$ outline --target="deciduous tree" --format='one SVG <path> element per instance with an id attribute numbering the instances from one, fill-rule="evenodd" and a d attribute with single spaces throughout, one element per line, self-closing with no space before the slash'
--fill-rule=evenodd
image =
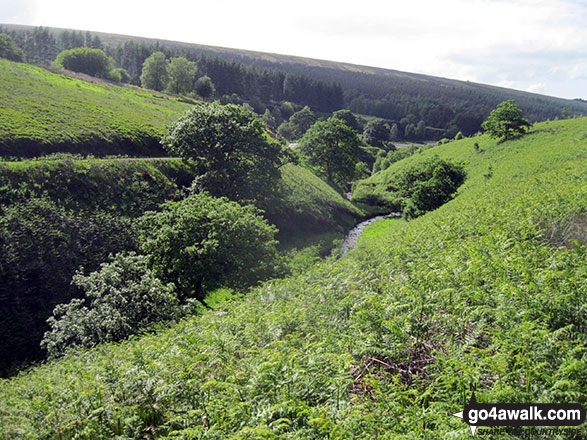
<path id="1" fill-rule="evenodd" d="M 171 93 L 178 94 L 187 94 L 192 90 L 193 86 L 194 76 L 197 70 L 196 64 L 187 60 L 185 57 L 176 57 L 171 59 L 168 68 L 169 80 L 167 88 Z"/>
<path id="2" fill-rule="evenodd" d="M 140 77 L 142 86 L 153 90 L 161 91 L 165 89 L 169 81 L 168 63 L 163 52 L 155 52 L 143 62 L 142 73 Z"/>
<path id="3" fill-rule="evenodd" d="M 264 123 L 253 113 L 238 105 L 230 104 L 223 106 L 216 103 L 204 103 L 195 106 L 169 127 L 169 132 L 162 140 L 163 147 L 172 154 L 190 160 L 199 176 L 196 180 L 196 187 L 217 196 L 225 196 L 233 200 L 257 200 L 262 199 L 273 191 L 280 176 L 281 154 L 281 146 L 267 135 Z"/>
<path id="4" fill-rule="evenodd" d="M 301 152 L 306 156 L 311 164 L 317 166 L 330 184 L 340 189 L 354 178 L 360 142 L 356 132 L 340 119 L 330 117 L 328 120 L 316 122 L 306 133 L 300 141 Z"/>
<path id="5" fill-rule="evenodd" d="M 499 104 L 497 108 L 493 110 L 486 121 L 481 125 L 491 137 L 497 138 L 503 140 L 508 140 L 523 135 L 532 126 L 527 120 L 523 118 L 521 109 L 515 104 L 514 100 L 508 100 Z"/>

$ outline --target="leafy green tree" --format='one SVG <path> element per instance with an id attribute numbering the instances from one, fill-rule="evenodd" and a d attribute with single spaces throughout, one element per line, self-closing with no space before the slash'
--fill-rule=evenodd
<path id="1" fill-rule="evenodd" d="M 275 117 L 272 114 L 268 108 L 267 108 L 264 113 L 261 119 L 266 125 L 266 126 L 272 130 L 275 130 L 277 126 L 277 122 Z"/>
<path id="2" fill-rule="evenodd" d="M 146 257 L 130 253 L 116 255 L 111 263 L 103 263 L 100 269 L 87 275 L 79 271 L 73 278 L 72 284 L 82 290 L 86 296 L 82 299 L 73 299 L 69 303 L 56 306 L 53 315 L 48 320 L 51 330 L 46 333 L 41 344 L 52 358 L 62 355 L 68 348 L 79 347 L 89 347 L 98 343 L 123 340 L 133 334 L 144 332 L 155 323 L 172 319 L 180 315 L 180 304 L 173 284 L 165 284 L 158 279 L 148 267 Z"/>
<path id="3" fill-rule="evenodd" d="M 344 185 L 354 178 L 358 157 L 360 141 L 355 131 L 342 120 L 335 118 L 329 118 L 328 120 L 316 122 L 306 133 L 300 141 L 300 150 L 308 159 L 309 163 L 317 167 L 326 178 L 329 184 L 342 189 Z"/>
<path id="4" fill-rule="evenodd" d="M 373 146 L 379 147 L 383 147 L 389 140 L 389 136 L 390 130 L 388 126 L 384 120 L 380 119 L 375 119 L 368 122 L 365 127 L 363 133 L 363 141 L 367 144 Z"/>
<path id="5" fill-rule="evenodd" d="M 283 121 L 279 126 L 277 130 L 277 134 L 282 138 L 286 140 L 290 140 L 290 141 L 294 139 L 294 135 L 291 126 L 288 121 Z"/>
<path id="6" fill-rule="evenodd" d="M 521 109 L 516 105 L 514 100 L 508 100 L 499 104 L 497 108 L 492 111 L 487 120 L 481 126 L 488 132 L 491 137 L 497 138 L 503 140 L 508 140 L 523 135 L 532 126 L 527 120 L 523 118 Z"/>
<path id="7" fill-rule="evenodd" d="M 193 90 L 200 96 L 205 99 L 212 97 L 216 92 L 214 84 L 209 76 L 203 76 L 197 80 Z"/>
<path id="8" fill-rule="evenodd" d="M 360 126 L 354 114 L 349 110 L 345 109 L 341 109 L 333 113 L 333 117 L 340 119 L 347 123 L 353 130 L 359 132 Z"/>
<path id="9" fill-rule="evenodd" d="M 162 91 L 166 88 L 169 81 L 169 73 L 168 69 L 169 65 L 163 52 L 155 52 L 144 61 L 140 78 L 142 87 L 158 91 Z"/>
<path id="10" fill-rule="evenodd" d="M 128 83 L 131 81 L 131 77 L 127 71 L 125 69 L 121 68 L 115 68 L 112 74 L 117 76 L 121 79 L 118 81 L 124 83 Z"/>
<path id="11" fill-rule="evenodd" d="M 90 75 L 96 77 L 111 79 L 115 79 L 112 74 L 114 67 L 114 60 L 107 56 L 105 52 L 99 49 L 95 49 L 82 47 L 66 50 L 59 53 L 54 63 L 57 66 L 65 69 Z"/>
<path id="12" fill-rule="evenodd" d="M 292 131 L 292 135 L 294 139 L 298 139 L 302 137 L 311 126 L 316 122 L 317 118 L 307 105 L 303 109 L 293 114 L 289 119 L 289 125 Z"/>
<path id="13" fill-rule="evenodd" d="M 225 196 L 233 200 L 260 200 L 273 192 L 280 177 L 281 153 L 281 146 L 267 135 L 264 123 L 253 113 L 238 105 L 230 104 L 225 106 L 215 103 L 203 103 L 193 107 L 169 127 L 169 132 L 162 140 L 163 147 L 172 154 L 190 161 L 198 175 L 195 183 L 196 187 L 218 196 Z"/>
<path id="14" fill-rule="evenodd" d="M 420 120 L 416 126 L 415 131 L 415 136 L 420 140 L 425 140 L 426 136 L 426 126 L 425 121 L 421 120 Z"/>
<path id="15" fill-rule="evenodd" d="M 399 140 L 399 129 L 397 124 L 393 124 L 390 130 L 389 139 L 393 142 Z"/>
<path id="16" fill-rule="evenodd" d="M 197 70 L 196 64 L 187 60 L 185 57 L 175 57 L 170 60 L 168 68 L 169 80 L 167 88 L 168 91 L 174 94 L 187 94 L 192 90 L 193 86 L 194 76 Z"/>
<path id="17" fill-rule="evenodd" d="M 4 58 L 12 61 L 23 62 L 24 60 L 24 55 L 23 51 L 19 48 L 10 36 L 6 34 L 0 33 L 0 58 Z"/>
<path id="18" fill-rule="evenodd" d="M 162 212 L 147 212 L 140 220 L 140 233 L 141 248 L 149 257 L 150 261 L 156 272 L 164 281 L 177 283 L 182 298 L 192 297 L 202 301 L 205 291 L 221 285 L 236 288 L 242 288 L 253 285 L 261 280 L 274 275 L 279 259 L 274 238 L 277 230 L 264 219 L 258 209 L 252 205 L 242 206 L 225 198 L 216 198 L 204 193 L 191 195 L 179 202 L 169 202 L 164 205 Z"/>

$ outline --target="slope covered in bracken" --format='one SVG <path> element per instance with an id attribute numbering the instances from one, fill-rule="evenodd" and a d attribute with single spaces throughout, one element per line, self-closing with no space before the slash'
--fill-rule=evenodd
<path id="1" fill-rule="evenodd" d="M 306 439 L 352 439 L 471 438 L 468 426 L 450 415 L 462 410 L 474 387 L 478 402 L 587 402 L 587 268 L 585 228 L 587 213 L 587 118 L 537 124 L 526 137 L 500 144 L 483 136 L 438 146 L 392 165 L 397 168 L 432 155 L 465 163 L 467 178 L 452 201 L 410 222 L 397 219 L 382 221 L 368 228 L 358 247 L 344 258 L 323 260 L 296 277 L 268 282 L 245 296 L 160 332 L 74 354 L 0 382 L 0 438 Z M 392 169 L 371 178 L 369 189 L 384 184 Z"/>

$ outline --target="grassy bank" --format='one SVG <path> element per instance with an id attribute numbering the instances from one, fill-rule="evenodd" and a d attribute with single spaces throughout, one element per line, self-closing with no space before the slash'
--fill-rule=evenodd
<path id="1" fill-rule="evenodd" d="M 80 80 L 54 73 L 42 68 L 1 59 L 0 64 L 0 140 L 0 157 L 33 157 L 55 152 L 88 153 L 98 156 L 113 154 L 125 154 L 137 156 L 165 156 L 158 139 L 164 134 L 166 125 L 177 119 L 180 114 L 189 109 L 190 105 L 163 94 L 134 87 L 126 87 L 102 81 L 95 83 Z"/>

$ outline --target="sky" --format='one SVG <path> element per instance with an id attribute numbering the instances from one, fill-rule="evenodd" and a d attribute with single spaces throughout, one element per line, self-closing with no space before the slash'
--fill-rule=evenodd
<path id="1" fill-rule="evenodd" d="M 298 0 L 286 2 L 259 0 L 154 1 L 116 0 L 0 0 L 0 23 L 39 25 L 114 33 L 338 61 L 495 85 L 565 98 L 587 98 L 587 0 L 337 0 Z"/>

